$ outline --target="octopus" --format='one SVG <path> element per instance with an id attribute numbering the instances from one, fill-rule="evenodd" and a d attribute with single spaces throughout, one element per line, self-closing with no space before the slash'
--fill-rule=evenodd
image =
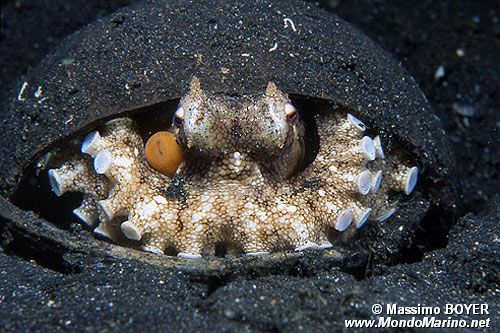
<path id="1" fill-rule="evenodd" d="M 83 140 L 80 151 L 73 154 L 60 166 L 48 171 L 52 191 L 59 197 L 67 192 L 80 192 L 83 196 L 82 204 L 72 212 L 96 234 L 114 240 L 124 236 L 138 244 L 145 251 L 160 254 L 173 253 L 180 257 L 195 258 L 214 255 L 218 246 L 223 245 L 227 252 L 261 255 L 275 251 L 332 248 L 339 233 L 354 235 L 365 223 L 381 223 L 396 212 L 400 198 L 411 193 L 417 184 L 418 168 L 396 153 L 385 155 L 380 136 L 370 137 L 365 124 L 350 113 L 330 109 L 318 111 L 314 119 L 319 143 L 315 157 L 307 163 L 308 142 L 302 114 L 294 105 L 288 95 L 271 82 L 260 95 L 231 96 L 205 91 L 195 76 L 186 94 L 180 99 L 170 131 L 154 134 L 145 145 L 133 119 L 127 117 L 111 119 L 100 130 L 89 133 Z"/>

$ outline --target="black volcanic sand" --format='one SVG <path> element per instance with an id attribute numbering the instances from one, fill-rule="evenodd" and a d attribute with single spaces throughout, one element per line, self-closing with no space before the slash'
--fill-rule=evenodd
<path id="1" fill-rule="evenodd" d="M 440 306 L 446 303 L 486 303 L 490 305 L 491 331 L 499 330 L 498 305 L 498 224 L 500 197 L 492 198 L 498 190 L 498 98 L 499 72 L 495 56 L 499 52 L 497 2 L 455 1 L 430 2 L 396 1 L 328 1 L 330 9 L 357 26 L 399 59 L 419 83 L 444 124 L 457 156 L 464 204 L 457 208 L 462 216 L 451 230 L 443 247 L 427 252 L 416 261 L 389 266 L 378 264 L 364 274 L 331 264 L 320 252 L 287 260 L 273 269 L 245 266 L 232 268 L 231 273 L 214 271 L 207 275 L 176 269 L 160 269 L 155 265 L 124 258 L 85 255 L 77 251 L 71 251 L 45 239 L 36 240 L 36 234 L 19 236 L 16 231 L 2 227 L 13 220 L 23 219 L 36 227 L 40 225 L 31 214 L 17 212 L 2 201 L 1 209 L 11 212 L 1 221 L 0 286 L 0 330 L 15 331 L 37 330 L 106 331 L 169 330 L 186 331 L 329 331 L 343 327 L 343 319 L 371 318 L 371 304 L 397 302 L 402 305 L 424 305 Z M 35 66 L 64 36 L 127 3 L 123 1 L 47 1 L 10 1 L 2 7 L 2 40 L 0 44 L 2 71 L 1 97 L 10 96 L 5 89 L 31 66 Z M 442 65 L 445 75 L 435 81 L 434 72 Z M 40 248 L 24 248 L 24 244 L 37 244 Z M 463 48 L 464 56 L 456 55 L 459 48 Z"/>

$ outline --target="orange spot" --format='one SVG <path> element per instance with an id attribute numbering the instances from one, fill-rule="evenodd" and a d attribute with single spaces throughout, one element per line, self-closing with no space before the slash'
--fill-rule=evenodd
<path id="1" fill-rule="evenodd" d="M 180 145 L 175 140 L 173 133 L 163 131 L 157 133 L 150 137 L 145 146 L 145 155 L 148 162 L 155 170 L 172 178 L 183 159 L 183 153 Z"/>

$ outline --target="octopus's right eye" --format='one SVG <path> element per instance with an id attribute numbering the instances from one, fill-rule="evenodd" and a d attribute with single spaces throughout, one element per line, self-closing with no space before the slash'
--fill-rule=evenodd
<path id="1" fill-rule="evenodd" d="M 176 111 L 175 113 L 173 122 L 176 127 L 181 127 L 183 123 L 184 117 L 184 109 L 181 107 L 183 106 L 179 106 Z"/>
<path id="2" fill-rule="evenodd" d="M 299 117 L 299 113 L 297 109 L 290 103 L 287 103 L 285 106 L 285 113 L 289 122 L 293 125 L 295 125 L 298 123 Z"/>

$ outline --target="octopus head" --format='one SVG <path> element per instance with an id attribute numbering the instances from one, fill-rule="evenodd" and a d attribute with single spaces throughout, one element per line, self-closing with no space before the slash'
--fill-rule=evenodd
<path id="1" fill-rule="evenodd" d="M 279 90 L 274 83 L 269 83 L 264 93 L 259 96 L 242 96 L 236 97 L 219 94 L 207 94 L 202 89 L 199 80 L 195 77 L 191 80 L 190 91 L 181 99 L 173 120 L 176 138 L 186 152 L 187 159 L 186 164 L 191 162 L 223 165 L 229 162 L 236 163 L 241 168 L 232 168 L 233 172 L 227 172 L 223 174 L 233 177 L 247 166 L 251 165 L 257 167 L 263 175 L 279 180 L 292 176 L 302 162 L 304 155 L 304 126 L 300 118 L 298 110 L 294 107 L 287 95 Z"/>

